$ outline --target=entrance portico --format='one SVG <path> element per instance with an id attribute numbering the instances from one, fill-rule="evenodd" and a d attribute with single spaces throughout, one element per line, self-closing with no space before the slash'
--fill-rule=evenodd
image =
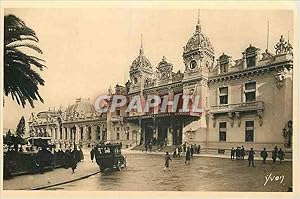
<path id="1" fill-rule="evenodd" d="M 153 139 L 156 139 L 156 143 L 160 144 L 164 144 L 168 146 L 177 145 L 182 144 L 183 138 L 183 129 L 186 125 L 195 120 L 199 119 L 200 114 L 188 113 L 159 113 L 155 114 L 150 114 L 139 116 L 129 116 L 124 118 L 124 121 L 130 123 L 134 123 L 139 125 L 139 129 L 141 129 L 141 137 L 140 144 L 146 144 L 153 141 Z"/>

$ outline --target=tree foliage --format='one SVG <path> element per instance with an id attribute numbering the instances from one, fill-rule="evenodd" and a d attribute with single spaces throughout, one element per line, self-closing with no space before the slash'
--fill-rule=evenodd
<path id="1" fill-rule="evenodd" d="M 24 136 L 25 132 L 25 120 L 24 116 L 22 116 L 17 126 L 16 133 L 17 136 Z"/>
<path id="2" fill-rule="evenodd" d="M 24 107 L 28 101 L 32 108 L 34 106 L 33 101 L 38 100 L 44 102 L 42 98 L 39 93 L 39 86 L 44 86 L 44 81 L 40 75 L 35 69 L 42 70 L 46 67 L 44 64 L 44 60 L 39 58 L 36 56 L 27 54 L 24 51 L 32 50 L 38 54 L 43 54 L 42 50 L 36 45 L 39 41 L 35 31 L 28 27 L 26 25 L 22 20 L 17 17 L 13 15 L 8 15 L 4 17 L 4 94 L 7 96 L 11 95 L 12 99 L 17 101 L 18 104 Z"/>

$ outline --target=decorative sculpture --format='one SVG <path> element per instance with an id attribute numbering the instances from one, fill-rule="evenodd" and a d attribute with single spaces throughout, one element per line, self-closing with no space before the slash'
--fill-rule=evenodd
<path id="1" fill-rule="evenodd" d="M 235 112 L 235 117 L 236 115 L 238 127 L 240 127 L 241 123 L 240 112 Z"/>
<path id="2" fill-rule="evenodd" d="M 291 44 L 290 45 L 289 40 L 287 43 L 284 39 L 282 34 L 279 41 L 279 42 L 275 45 L 276 55 L 283 54 L 292 54 L 292 50 L 293 48 Z"/>

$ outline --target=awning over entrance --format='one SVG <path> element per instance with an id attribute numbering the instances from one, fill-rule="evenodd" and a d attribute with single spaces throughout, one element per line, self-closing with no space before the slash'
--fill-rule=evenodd
<path id="1" fill-rule="evenodd" d="M 166 113 L 157 113 L 149 114 L 149 113 L 142 115 L 130 116 L 126 116 L 123 118 L 125 122 L 128 122 L 141 119 L 148 119 L 159 118 L 163 118 L 175 116 L 186 116 L 190 117 L 199 118 L 201 115 L 201 113 L 187 112 L 168 112 Z"/>

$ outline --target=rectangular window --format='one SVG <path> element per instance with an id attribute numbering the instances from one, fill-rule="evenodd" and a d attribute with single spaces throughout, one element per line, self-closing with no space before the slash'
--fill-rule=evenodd
<path id="1" fill-rule="evenodd" d="M 254 121 L 246 121 L 245 124 L 245 141 L 248 142 L 253 142 L 254 140 Z"/>
<path id="2" fill-rule="evenodd" d="M 219 125 L 219 141 L 223 141 L 226 142 L 226 137 L 227 127 L 225 126 L 227 126 L 226 122 L 220 122 Z"/>
<path id="3" fill-rule="evenodd" d="M 117 129 L 117 132 L 121 130 L 120 129 L 119 127 L 115 128 Z"/>
<path id="4" fill-rule="evenodd" d="M 256 57 L 254 56 L 250 56 L 252 57 L 247 57 L 246 59 L 248 69 L 250 67 L 255 67 L 255 61 Z"/>
<path id="5" fill-rule="evenodd" d="M 228 65 L 226 64 L 222 65 L 220 67 L 220 72 L 221 74 L 229 72 L 228 71 Z"/>
<path id="6" fill-rule="evenodd" d="M 249 82 L 251 83 L 246 83 L 245 86 L 245 101 L 248 102 L 255 101 L 256 99 L 256 82 Z"/>
<path id="7" fill-rule="evenodd" d="M 120 140 L 120 135 L 121 134 L 117 133 L 117 140 Z"/>
<path id="8" fill-rule="evenodd" d="M 219 88 L 219 99 L 220 101 L 219 100 L 220 105 L 224 104 L 228 104 L 228 87 L 221 87 L 223 88 Z"/>

